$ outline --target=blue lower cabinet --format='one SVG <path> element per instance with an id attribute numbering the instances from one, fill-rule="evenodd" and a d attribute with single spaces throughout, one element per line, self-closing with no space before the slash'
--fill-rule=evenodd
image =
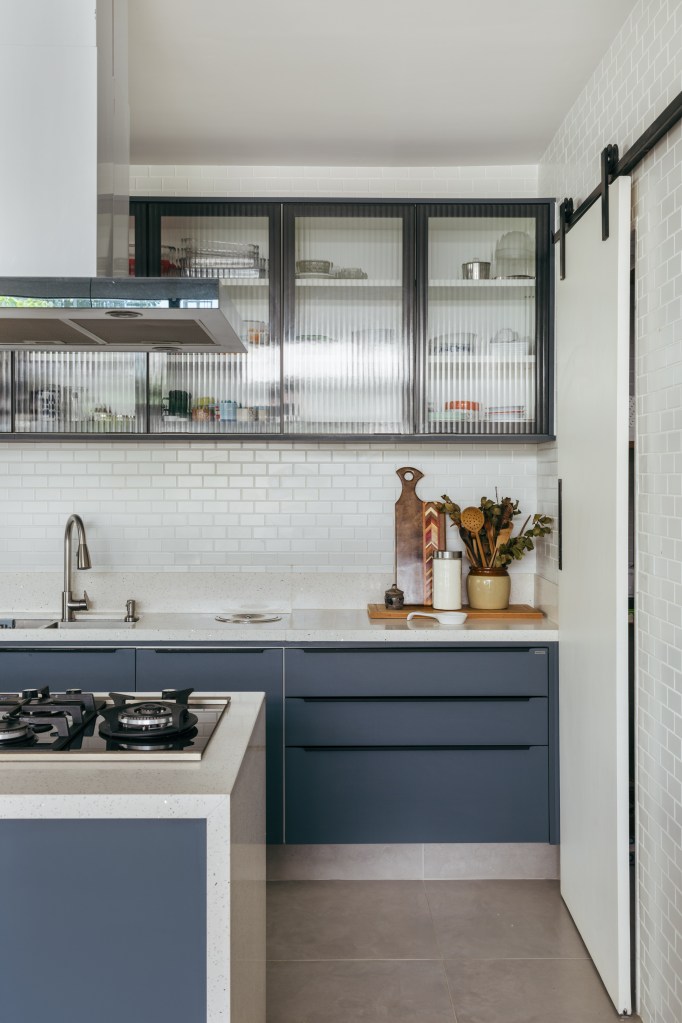
<path id="1" fill-rule="evenodd" d="M 136 689 L 140 692 L 192 687 L 197 692 L 264 692 L 266 696 L 266 765 L 267 843 L 277 844 L 283 842 L 283 652 L 281 648 L 202 649 L 162 648 L 139 648 L 137 652 Z"/>
<path id="2" fill-rule="evenodd" d="M 0 692 L 15 692 L 28 688 L 39 688 L 48 685 L 52 691 L 63 691 L 69 688 L 78 688 L 88 691 L 106 692 L 113 690 L 133 691 L 135 684 L 135 649 L 96 650 L 84 648 L 78 649 L 41 649 L 0 649 Z"/>
<path id="3" fill-rule="evenodd" d="M 548 750 L 546 746 L 523 748 L 444 749 L 430 748 L 286 748 L 286 839 L 288 843 L 549 842 L 548 785 Z"/>
<path id="4" fill-rule="evenodd" d="M 557 737 L 556 702 L 556 651 L 551 644 L 535 647 L 489 645 L 428 649 L 320 648 L 286 650 L 285 769 L 285 839 L 287 843 L 556 842 L 558 806 L 556 791 Z"/>

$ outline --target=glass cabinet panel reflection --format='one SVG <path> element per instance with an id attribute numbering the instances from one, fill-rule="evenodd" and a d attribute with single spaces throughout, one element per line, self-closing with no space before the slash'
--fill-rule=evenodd
<path id="1" fill-rule="evenodd" d="M 0 351 L 0 432 L 9 432 L 11 428 L 11 353 L 8 351 Z"/>
<path id="2" fill-rule="evenodd" d="M 145 353 L 32 351 L 15 353 L 15 379 L 14 383 L 15 431 L 26 433 L 140 433 L 146 430 L 146 358 Z"/>
<path id="3" fill-rule="evenodd" d="M 151 432 L 206 434 L 265 434 L 278 433 L 280 429 L 279 384 L 279 346 L 271 345 L 265 336 L 251 338 L 249 352 L 243 355 L 207 353 L 150 354 L 150 428 Z"/>
<path id="4" fill-rule="evenodd" d="M 280 348 L 276 325 L 272 321 L 273 305 L 271 284 L 270 217 L 239 212 L 239 207 L 229 215 L 221 215 L 209 204 L 199 204 L 196 213 L 165 214 L 160 217 L 160 275 L 197 279 L 219 279 L 230 287 L 230 296 L 242 321 L 242 339 L 247 345 L 247 353 L 234 355 L 222 353 L 150 355 L 150 431 L 157 433 L 228 434 L 271 434 L 280 432 Z"/>
<path id="5" fill-rule="evenodd" d="M 352 206 L 341 211 L 332 207 L 325 214 L 297 215 L 294 222 L 294 280 L 289 282 L 290 310 L 285 350 L 282 399 L 285 432 L 323 435 L 401 433 L 410 429 L 410 336 L 406 318 L 404 280 L 404 218 L 389 206 L 378 216 Z"/>
<path id="6" fill-rule="evenodd" d="M 536 219 L 531 216 L 449 216 L 445 212 L 427 217 L 428 252 L 427 305 L 425 331 L 420 358 L 423 385 L 419 392 L 418 431 L 439 434 L 478 434 L 533 433 L 536 427 Z"/>

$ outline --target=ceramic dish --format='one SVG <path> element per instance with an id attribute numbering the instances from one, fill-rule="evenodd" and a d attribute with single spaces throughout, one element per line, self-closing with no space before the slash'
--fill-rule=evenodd
<path id="1" fill-rule="evenodd" d="M 438 353 L 462 353 L 467 354 L 472 352 L 474 348 L 477 336 L 475 333 L 463 332 L 457 332 L 439 335 L 431 339 L 430 343 L 434 351 Z"/>
<path id="2" fill-rule="evenodd" d="M 339 267 L 332 272 L 332 276 L 338 279 L 368 279 L 368 274 L 360 268 L 348 267 Z"/>
<path id="3" fill-rule="evenodd" d="M 519 341 L 519 336 L 518 332 L 510 328 L 500 328 L 491 339 L 491 344 L 500 345 L 506 345 L 511 343 L 515 343 Z"/>
<path id="4" fill-rule="evenodd" d="M 300 334 L 295 336 L 295 341 L 298 342 L 325 343 L 331 343 L 335 342 L 335 339 L 323 334 Z"/>
<path id="5" fill-rule="evenodd" d="M 491 353 L 494 358 L 499 359 L 507 359 L 513 357 L 526 356 L 528 353 L 528 341 L 516 341 L 516 342 L 494 345 L 491 341 Z"/>
<path id="6" fill-rule="evenodd" d="M 416 617 L 435 619 L 440 625 L 457 626 L 464 624 L 467 618 L 467 614 L 463 612 L 449 611 L 426 613 L 428 612 L 412 612 L 408 614 L 407 619 L 408 623 Z"/>
<path id="7" fill-rule="evenodd" d="M 394 341 L 396 337 L 396 331 L 391 328 L 368 328 L 352 332 L 352 337 L 353 341 L 368 341 L 381 342 Z"/>
<path id="8" fill-rule="evenodd" d="M 327 260 L 296 260 L 296 274 L 321 274 L 328 275 L 331 271 L 333 265 L 331 261 Z"/>
<path id="9" fill-rule="evenodd" d="M 511 231 L 502 235 L 496 246 L 496 258 L 524 258 L 534 253 L 534 242 L 526 232 L 520 231 Z"/>

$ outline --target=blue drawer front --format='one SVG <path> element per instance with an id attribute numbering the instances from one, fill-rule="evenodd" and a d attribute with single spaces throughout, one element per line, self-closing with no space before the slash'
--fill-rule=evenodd
<path id="1" fill-rule="evenodd" d="M 68 688 L 80 688 L 86 691 L 135 691 L 135 651 L 131 649 L 109 650 L 85 650 L 44 649 L 0 650 L 0 692 L 13 692 L 26 688 L 39 688 L 48 684 L 53 691 L 63 691 Z"/>
<path id="2" fill-rule="evenodd" d="M 444 700 L 401 699 L 349 700 L 288 698 L 286 702 L 286 746 L 495 745 L 546 745 L 548 740 L 548 710 L 546 697 L 529 698 L 476 700 L 467 698 Z"/>
<path id="3" fill-rule="evenodd" d="M 198 692 L 240 691 L 245 692 L 265 692 L 266 698 L 267 842 L 275 844 L 283 842 L 283 678 L 281 649 L 250 648 L 246 649 L 187 650 L 173 649 L 137 649 L 137 690 L 141 692 L 191 686 Z"/>
<path id="4" fill-rule="evenodd" d="M 522 749 L 390 749 L 340 750 L 291 748 L 286 751 L 286 842 L 291 843 L 491 842 L 549 842 L 548 779 L 548 748 L 543 746 Z"/>
<path id="5" fill-rule="evenodd" d="M 370 650 L 288 649 L 286 653 L 287 673 L 287 697 L 354 696 L 525 696 L 546 696 L 548 691 L 548 650 L 544 647 L 527 649 L 442 649 Z"/>

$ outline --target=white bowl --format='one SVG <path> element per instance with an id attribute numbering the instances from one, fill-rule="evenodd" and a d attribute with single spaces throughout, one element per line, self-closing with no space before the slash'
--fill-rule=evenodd
<path id="1" fill-rule="evenodd" d="M 423 617 L 437 620 L 439 624 L 443 625 L 456 626 L 464 624 L 467 618 L 467 614 L 463 612 L 451 611 L 429 612 L 412 612 L 408 614 L 407 619 L 408 622 L 417 617 Z"/>

